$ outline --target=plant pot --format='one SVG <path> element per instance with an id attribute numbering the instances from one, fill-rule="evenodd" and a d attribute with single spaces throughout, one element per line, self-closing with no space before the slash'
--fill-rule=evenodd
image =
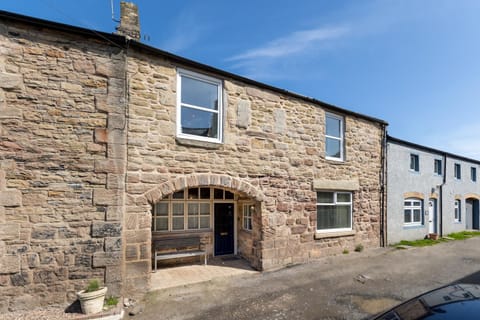
<path id="1" fill-rule="evenodd" d="M 436 233 L 430 233 L 429 236 L 430 239 L 433 240 L 437 240 L 439 239 L 439 235 Z"/>
<path id="2" fill-rule="evenodd" d="M 107 287 L 104 287 L 98 290 L 90 292 L 86 292 L 83 290 L 77 293 L 77 296 L 80 302 L 83 314 L 92 314 L 100 312 L 103 310 L 104 301 L 107 290 Z"/>

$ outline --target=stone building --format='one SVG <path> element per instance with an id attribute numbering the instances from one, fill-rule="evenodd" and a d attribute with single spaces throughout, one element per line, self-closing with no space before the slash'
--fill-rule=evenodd
<path id="1" fill-rule="evenodd" d="M 0 310 L 4 311 L 75 300 L 75 293 L 94 277 L 107 284 L 110 294 L 136 295 L 148 289 L 152 270 L 152 243 L 163 239 L 194 234 L 201 237 L 202 247 L 211 256 L 233 254 L 244 258 L 257 270 L 266 270 L 306 262 L 324 255 L 336 254 L 360 244 L 366 247 L 379 247 L 382 237 L 382 208 L 383 146 L 386 122 L 273 87 L 167 53 L 138 42 L 139 29 L 135 6 L 122 3 L 122 21 L 117 34 L 109 34 L 0 11 Z"/>
<path id="2" fill-rule="evenodd" d="M 387 148 L 387 196 L 387 244 L 397 243 L 402 240 L 414 240 L 421 239 L 432 234 L 443 236 L 453 232 L 475 229 L 479 231 L 479 213 L 480 185 L 477 179 L 477 172 L 480 165 L 479 161 L 402 140 L 392 137 L 388 137 Z"/>

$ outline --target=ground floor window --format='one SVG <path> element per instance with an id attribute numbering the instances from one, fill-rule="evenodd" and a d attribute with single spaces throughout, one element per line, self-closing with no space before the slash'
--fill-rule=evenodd
<path id="1" fill-rule="evenodd" d="M 420 199 L 413 198 L 409 198 L 404 200 L 404 224 L 407 225 L 421 225 L 422 223 L 422 200 Z"/>
<path id="2" fill-rule="evenodd" d="M 456 222 L 460 222 L 461 220 L 461 204 L 460 200 L 455 200 L 454 209 L 454 221 Z"/>
<path id="3" fill-rule="evenodd" d="M 255 210 L 255 208 L 254 204 L 244 204 L 243 207 L 243 229 L 246 230 L 251 231 L 252 229 L 252 217 Z"/>
<path id="4" fill-rule="evenodd" d="M 335 192 L 317 191 L 317 231 L 343 231 L 352 230 L 352 192 Z"/>
<path id="5" fill-rule="evenodd" d="M 174 231 L 191 230 L 210 229 L 214 209 L 213 205 L 215 201 L 234 200 L 235 196 L 232 192 L 217 188 L 204 187 L 200 188 L 190 188 L 178 191 L 170 195 L 154 204 L 152 212 L 152 231 Z"/>

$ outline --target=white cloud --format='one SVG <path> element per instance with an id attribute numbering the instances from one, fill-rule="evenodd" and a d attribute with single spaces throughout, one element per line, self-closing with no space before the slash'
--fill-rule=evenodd
<path id="1" fill-rule="evenodd" d="M 335 28 L 319 28 L 307 30 L 297 31 L 280 38 L 274 40 L 267 43 L 263 46 L 248 50 L 245 52 L 228 58 L 227 61 L 242 61 L 263 58 L 277 58 L 302 52 L 312 47 L 323 43 L 328 40 L 332 40 L 340 37 L 344 35 L 348 32 L 348 29 L 344 27 L 337 27 Z"/>
<path id="2" fill-rule="evenodd" d="M 169 29 L 173 30 L 169 37 L 164 42 L 160 44 L 160 47 L 168 51 L 175 53 L 179 53 L 191 47 L 201 39 L 204 34 L 208 31 L 208 27 L 204 24 L 201 24 L 195 12 L 190 9 L 184 9 L 174 21 L 173 25 Z"/>

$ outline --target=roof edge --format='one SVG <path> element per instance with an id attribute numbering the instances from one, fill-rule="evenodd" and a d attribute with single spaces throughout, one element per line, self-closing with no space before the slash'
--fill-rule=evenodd
<path id="1" fill-rule="evenodd" d="M 480 165 L 480 160 L 478 160 L 470 158 L 460 155 L 448 152 L 430 147 L 411 142 L 397 138 L 387 135 L 387 142 L 391 142 L 397 144 L 422 150 L 429 152 L 438 154 L 446 156 L 460 160 L 473 163 L 478 164 Z"/>
<path id="2" fill-rule="evenodd" d="M 37 26 L 49 28 L 56 30 L 74 33 L 85 36 L 94 36 L 114 43 L 124 48 L 135 48 L 147 51 L 153 54 L 157 54 L 181 64 L 208 72 L 213 73 L 258 87 L 295 98 L 314 104 L 332 111 L 361 118 L 387 126 L 389 123 L 384 120 L 346 109 L 321 101 L 317 99 L 296 93 L 257 81 L 204 64 L 168 52 L 142 43 L 119 34 L 108 33 L 91 29 L 60 23 L 33 17 L 9 12 L 0 9 L 0 18 L 24 23 Z"/>

